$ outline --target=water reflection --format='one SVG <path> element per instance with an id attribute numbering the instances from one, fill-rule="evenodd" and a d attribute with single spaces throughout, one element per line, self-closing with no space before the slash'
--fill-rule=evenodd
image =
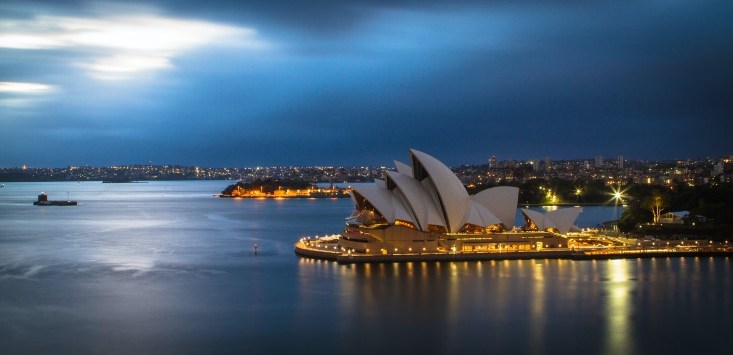
<path id="1" fill-rule="evenodd" d="M 535 262 L 532 268 L 532 297 L 531 310 L 532 320 L 529 328 L 531 351 L 533 353 L 542 353 L 544 345 L 544 329 L 546 320 L 545 317 L 546 313 L 545 306 L 545 268 L 548 262 L 547 260 L 544 260 Z"/>
<path id="2" fill-rule="evenodd" d="M 319 273 L 319 278 L 331 278 L 337 285 L 337 291 L 330 298 L 338 308 L 339 327 L 345 331 L 382 334 L 382 344 L 409 351 L 445 352 L 472 351 L 490 346 L 492 351 L 531 354 L 580 353 L 628 354 L 645 352 L 653 348 L 656 330 L 670 331 L 669 325 L 658 321 L 673 314 L 673 307 L 680 306 L 702 311 L 705 303 L 697 304 L 700 293 L 688 290 L 682 297 L 674 290 L 683 290 L 689 285 L 678 282 L 693 270 L 686 270 L 686 259 L 666 258 L 596 261 L 541 260 L 536 261 L 464 262 L 345 265 L 330 263 L 332 267 L 308 271 L 304 274 Z M 698 273 L 716 270 L 710 274 L 719 274 L 731 261 L 727 259 L 706 259 L 697 260 Z M 682 315 L 688 320 L 700 317 L 690 312 Z M 674 350 L 673 346 L 656 344 L 660 349 Z M 300 267 L 311 269 L 311 263 L 300 263 Z M 725 286 L 730 290 L 730 281 L 725 279 Z M 729 278 L 731 272 L 727 269 L 723 274 Z M 304 302 L 303 307 L 313 306 Z"/>
<path id="3" fill-rule="evenodd" d="M 630 322 L 630 319 L 633 313 L 632 293 L 634 289 L 634 282 L 630 279 L 629 260 L 617 259 L 619 260 L 610 260 L 606 262 L 609 278 L 605 285 L 606 298 L 605 311 L 606 319 L 605 330 L 605 344 L 604 353 L 609 354 L 630 354 L 633 350 L 633 335 Z"/>
<path id="4" fill-rule="evenodd" d="M 354 206 L 347 200 L 270 201 L 215 199 L 210 195 L 227 185 L 223 182 L 172 183 L 82 185 L 71 195 L 83 203 L 75 209 L 39 209 L 29 204 L 39 190 L 53 191 L 32 183 L 22 192 L 6 184 L 0 203 L 0 354 L 51 353 L 159 353 L 229 353 L 233 354 L 308 353 L 510 353 L 514 354 L 681 353 L 728 353 L 733 344 L 729 337 L 733 315 L 733 274 L 730 258 L 678 258 L 617 261 L 581 261 L 545 260 L 345 265 L 293 256 L 292 243 L 299 236 L 338 231 Z M 57 187 L 63 197 L 68 187 L 63 184 L 42 184 Z M 255 241 L 261 248 L 256 258 L 251 251 Z M 605 211 L 603 207 L 585 207 L 584 216 L 594 209 Z"/>

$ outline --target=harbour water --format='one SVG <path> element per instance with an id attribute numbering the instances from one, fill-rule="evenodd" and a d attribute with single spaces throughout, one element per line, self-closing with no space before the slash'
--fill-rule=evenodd
<path id="1" fill-rule="evenodd" d="M 289 200 L 223 199 L 212 197 L 229 183 L 224 181 L 187 181 L 132 184 L 103 184 L 99 182 L 9 183 L 0 191 L 0 354 L 54 353 L 155 354 L 264 353 L 423 353 L 612 354 L 726 354 L 733 345 L 733 271 L 730 258 L 671 258 L 588 261 L 558 260 L 347 265 L 297 258 L 291 247 L 300 236 L 339 232 L 353 207 L 348 199 L 305 199 Z M 577 223 L 582 227 L 613 219 L 620 213 L 612 207 L 585 207 Z M 79 207 L 38 207 L 31 204 L 42 190 L 52 199 L 79 200 Z"/>

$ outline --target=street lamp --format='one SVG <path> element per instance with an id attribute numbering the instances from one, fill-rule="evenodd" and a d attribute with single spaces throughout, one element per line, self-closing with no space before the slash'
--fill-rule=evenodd
<path id="1" fill-rule="evenodd" d="M 581 188 L 576 188 L 574 193 L 576 197 L 576 202 L 579 202 L 579 200 L 583 192 Z"/>
<path id="2" fill-rule="evenodd" d="M 619 218 L 618 207 L 619 202 L 623 203 L 623 199 L 626 197 L 623 190 L 621 190 L 620 186 L 617 188 L 612 188 L 612 194 L 611 192 L 612 199 L 614 202 L 614 209 L 616 216 L 616 217 L 617 222 Z"/>

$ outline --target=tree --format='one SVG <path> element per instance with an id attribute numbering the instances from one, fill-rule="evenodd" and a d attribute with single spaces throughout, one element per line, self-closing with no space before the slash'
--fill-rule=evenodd
<path id="1" fill-rule="evenodd" d="M 640 207 L 638 203 L 630 203 L 627 208 L 625 208 L 618 222 L 618 227 L 621 232 L 630 232 L 634 231 L 636 226 L 643 223 L 648 223 L 652 217 L 649 211 L 641 207 Z"/>
<path id="2" fill-rule="evenodd" d="M 653 223 L 658 223 L 662 212 L 665 208 L 669 206 L 669 196 L 662 192 L 658 190 L 654 190 L 651 195 L 646 197 L 642 205 L 646 209 L 652 212 L 653 219 Z"/>

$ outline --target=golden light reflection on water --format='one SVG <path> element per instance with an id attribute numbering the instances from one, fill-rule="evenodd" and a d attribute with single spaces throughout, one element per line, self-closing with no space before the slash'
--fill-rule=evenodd
<path id="1" fill-rule="evenodd" d="M 605 327 L 606 333 L 605 337 L 606 341 L 604 354 L 628 354 L 632 352 L 633 337 L 630 320 L 633 312 L 632 294 L 634 287 L 634 282 L 631 278 L 629 263 L 626 259 L 616 259 L 607 261 L 609 280 L 605 285 L 606 297 L 605 307 L 606 323 Z"/>
<path id="2" fill-rule="evenodd" d="M 458 316 L 461 302 L 460 295 L 460 281 L 458 273 L 458 266 L 456 262 L 450 262 L 450 274 L 448 296 L 447 319 L 452 322 L 456 321 Z"/>
<path id="3" fill-rule="evenodd" d="M 538 262 L 532 266 L 532 278 L 533 282 L 532 287 L 532 296 L 531 313 L 533 318 L 530 323 L 530 334 L 532 350 L 533 353 L 542 353 L 544 334 L 544 329 L 546 321 L 545 298 L 545 276 L 547 260 L 542 263 Z"/>
<path id="4" fill-rule="evenodd" d="M 399 332 L 407 326 L 431 324 L 423 336 L 440 337 L 443 350 L 455 348 L 467 339 L 479 343 L 503 344 L 503 350 L 516 349 L 520 353 L 548 353 L 547 349 L 559 349 L 557 344 L 570 344 L 567 352 L 582 351 L 587 353 L 628 354 L 648 348 L 655 327 L 670 323 L 679 309 L 694 320 L 705 316 L 701 304 L 716 302 L 720 295 L 706 295 L 702 288 L 688 289 L 688 282 L 715 282 L 730 286 L 730 269 L 730 258 L 716 270 L 716 279 L 708 271 L 717 260 L 706 258 L 621 259 L 601 261 L 534 260 L 428 263 L 424 262 L 347 265 L 303 259 L 300 264 L 301 299 L 296 311 L 298 324 L 309 325 L 321 313 L 335 318 L 334 327 L 345 332 Z M 520 343 L 503 341 L 509 334 L 515 334 Z M 689 275 L 696 266 L 705 275 Z"/>

